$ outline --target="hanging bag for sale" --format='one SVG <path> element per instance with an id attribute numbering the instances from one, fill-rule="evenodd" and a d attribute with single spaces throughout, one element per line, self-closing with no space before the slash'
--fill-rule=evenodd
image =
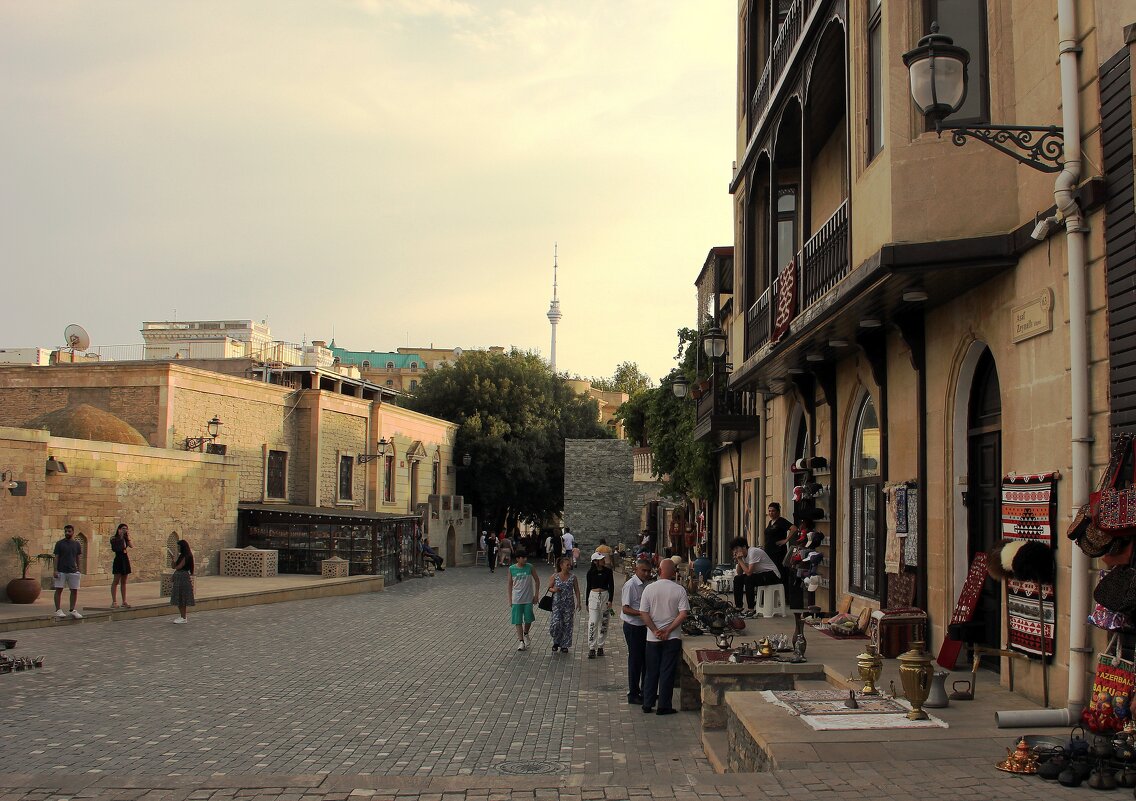
<path id="1" fill-rule="evenodd" d="M 1106 650 L 1099 655 L 1089 703 L 1082 713 L 1082 721 L 1087 728 L 1098 734 L 1112 734 L 1122 729 L 1130 716 L 1130 701 L 1133 689 L 1136 684 L 1136 671 L 1132 662 L 1120 658 L 1119 638 L 1114 633 Z"/>
<path id="2" fill-rule="evenodd" d="M 1101 488 L 1089 497 L 1093 523 L 1102 533 L 1118 536 L 1136 536 L 1136 486 L 1133 481 L 1133 472 L 1136 467 L 1133 448 L 1133 437 L 1128 433 L 1117 437 Z"/>

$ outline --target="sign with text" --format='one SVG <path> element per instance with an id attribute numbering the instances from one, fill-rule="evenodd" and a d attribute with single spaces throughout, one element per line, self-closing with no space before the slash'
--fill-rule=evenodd
<path id="1" fill-rule="evenodd" d="M 1023 304 L 1012 306 L 1012 342 L 1018 343 L 1043 333 L 1051 331 L 1053 327 L 1052 313 L 1053 297 L 1052 291 L 1047 288 L 1029 298 Z"/>

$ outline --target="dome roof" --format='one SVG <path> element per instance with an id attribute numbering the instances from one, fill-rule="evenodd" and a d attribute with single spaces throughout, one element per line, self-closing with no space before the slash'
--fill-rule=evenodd
<path id="1" fill-rule="evenodd" d="M 134 428 L 118 417 L 102 409 L 83 403 L 58 409 L 46 414 L 27 424 L 27 428 L 47 429 L 53 436 L 134 445 L 149 446 L 149 442 Z"/>

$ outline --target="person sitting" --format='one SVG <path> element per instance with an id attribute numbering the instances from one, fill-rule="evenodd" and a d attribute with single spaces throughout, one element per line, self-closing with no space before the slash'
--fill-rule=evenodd
<path id="1" fill-rule="evenodd" d="M 435 568 L 440 571 L 444 571 L 443 563 L 444 561 L 430 545 L 428 539 L 424 537 L 420 543 L 420 551 L 424 559 L 428 559 L 434 562 Z"/>
<path id="2" fill-rule="evenodd" d="M 731 541 L 731 550 L 735 561 L 736 573 L 733 584 L 734 605 L 741 610 L 743 590 L 749 612 L 754 612 L 756 607 L 756 587 L 782 583 L 779 569 L 762 548 L 749 546 L 745 538 L 738 537 Z"/>

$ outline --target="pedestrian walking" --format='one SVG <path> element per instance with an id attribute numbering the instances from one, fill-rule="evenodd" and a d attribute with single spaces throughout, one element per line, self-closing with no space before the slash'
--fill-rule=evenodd
<path id="1" fill-rule="evenodd" d="M 127 580 L 132 571 L 130 560 L 127 550 L 132 547 L 129 535 L 128 524 L 120 523 L 110 541 L 110 546 L 113 554 L 111 595 L 112 599 L 111 608 L 118 608 L 117 593 L 121 588 L 122 608 L 130 608 L 127 598 Z"/>
<path id="2" fill-rule="evenodd" d="M 550 625 L 550 636 L 553 640 L 552 651 L 568 654 L 572 645 L 575 615 L 581 608 L 581 594 L 577 577 L 571 573 L 571 560 L 567 557 L 559 557 L 556 566 L 557 571 L 550 579 L 548 590 L 553 596 Z"/>
<path id="3" fill-rule="evenodd" d="M 640 611 L 641 598 L 650 576 L 652 565 L 648 559 L 640 559 L 635 562 L 634 574 L 625 581 L 621 591 L 623 631 L 628 651 L 628 703 L 642 706 L 644 702 L 642 689 L 645 671 L 645 657 L 647 630 L 645 622 Z"/>
<path id="4" fill-rule="evenodd" d="M 517 651 L 524 651 L 529 648 L 529 631 L 534 620 L 533 603 L 535 592 L 539 585 L 539 578 L 533 566 L 527 563 L 527 553 L 522 549 L 516 552 L 516 563 L 509 567 L 508 595 L 511 608 L 511 622 L 515 626 L 518 642 Z"/>
<path id="5" fill-rule="evenodd" d="M 510 539 L 504 536 L 504 532 L 502 532 L 499 542 L 499 562 L 501 566 L 509 567 L 512 563 L 513 546 Z"/>
<path id="6" fill-rule="evenodd" d="M 491 573 L 495 571 L 498 556 L 497 552 L 498 541 L 495 536 L 489 535 L 485 537 L 485 546 L 486 562 Z"/>
<path id="7" fill-rule="evenodd" d="M 177 624 L 187 624 L 187 607 L 195 605 L 194 589 L 192 578 L 194 574 L 194 559 L 189 543 L 184 539 L 178 539 L 177 544 L 178 551 L 173 566 L 172 588 L 170 598 L 170 604 L 177 606 L 180 615 L 171 622 Z"/>
<path id="8" fill-rule="evenodd" d="M 649 714 L 657 702 L 657 715 L 668 715 L 676 712 L 672 704 L 675 676 L 682 649 L 681 625 L 689 613 L 689 600 L 685 589 L 674 581 L 678 567 L 670 560 L 661 560 L 659 567 L 659 580 L 644 588 L 640 601 L 640 615 L 647 627 L 642 710 Z"/>
<path id="9" fill-rule="evenodd" d="M 564 532 L 561 537 L 563 550 L 564 554 L 571 557 L 573 568 L 577 566 L 577 555 L 575 551 L 575 539 L 569 527 L 565 527 Z"/>
<path id="10" fill-rule="evenodd" d="M 54 549 L 54 574 L 53 578 L 55 617 L 61 619 L 67 616 L 61 608 L 62 592 L 65 587 L 69 589 L 69 614 L 74 620 L 84 618 L 76 609 L 77 596 L 80 585 L 79 561 L 82 554 L 82 546 L 74 537 L 75 532 L 73 525 L 67 524 L 64 528 L 64 538 L 56 542 Z"/>
<path id="11" fill-rule="evenodd" d="M 604 555 L 598 552 L 591 555 L 590 566 L 586 576 L 586 592 L 588 612 L 588 659 L 604 656 L 604 646 L 606 641 L 609 619 L 612 613 L 612 600 L 614 593 L 614 575 L 612 569 L 607 565 Z"/>
<path id="12" fill-rule="evenodd" d="M 553 541 L 553 537 L 551 533 L 545 535 L 543 542 L 543 545 L 546 557 L 546 563 L 553 564 L 554 552 Z"/>

